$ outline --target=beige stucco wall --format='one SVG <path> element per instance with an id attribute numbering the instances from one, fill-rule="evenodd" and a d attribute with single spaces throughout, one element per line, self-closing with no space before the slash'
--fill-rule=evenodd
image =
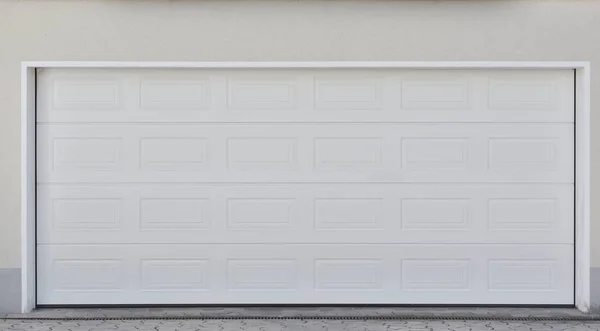
<path id="1" fill-rule="evenodd" d="M 20 62 L 28 60 L 227 61 L 241 60 L 256 61 L 392 60 L 398 61 L 451 60 L 512 60 L 545 61 L 580 60 L 592 62 L 592 68 L 600 67 L 600 0 L 520 0 L 516 1 L 494 0 L 383 1 L 379 0 L 334 1 L 314 0 L 281 0 L 261 1 L 199 0 L 181 1 L 153 0 L 145 1 L 123 0 L 85 1 L 23 0 L 0 0 L 0 268 L 16 268 L 20 266 L 20 96 Z M 592 222 L 593 266 L 600 267 L 600 197 L 596 194 L 600 188 L 600 176 L 594 174 L 600 166 L 600 117 L 595 114 L 600 108 L 600 72 L 599 68 L 592 76 Z"/>

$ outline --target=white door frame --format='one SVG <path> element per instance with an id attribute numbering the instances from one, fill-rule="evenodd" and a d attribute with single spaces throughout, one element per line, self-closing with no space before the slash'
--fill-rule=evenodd
<path id="1" fill-rule="evenodd" d="M 36 157 L 36 123 L 35 119 L 36 95 L 35 71 L 39 68 L 230 68 L 395 68 L 418 69 L 573 69 L 575 76 L 576 99 L 575 128 L 576 135 L 575 158 L 576 165 L 575 181 L 576 187 L 575 200 L 575 306 L 586 313 L 590 307 L 590 120 L 590 62 L 584 62 L 378 62 L 155 62 L 41 62 L 23 62 L 21 76 L 22 81 L 21 90 L 21 231 L 22 313 L 30 312 L 36 305 L 36 233 L 36 167 L 35 163 Z"/>

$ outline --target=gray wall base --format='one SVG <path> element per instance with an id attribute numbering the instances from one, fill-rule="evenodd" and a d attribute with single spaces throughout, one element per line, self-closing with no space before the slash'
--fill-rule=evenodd
<path id="1" fill-rule="evenodd" d="M 0 313 L 19 313 L 21 310 L 21 269 L 17 268 L 6 269 L 0 268 Z"/>
<path id="2" fill-rule="evenodd" d="M 596 313 L 600 312 L 600 268 L 591 268 L 590 273 L 590 311 Z"/>

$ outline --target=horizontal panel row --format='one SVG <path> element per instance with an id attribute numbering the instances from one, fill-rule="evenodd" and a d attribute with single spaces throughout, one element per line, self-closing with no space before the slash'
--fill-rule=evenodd
<path id="1" fill-rule="evenodd" d="M 456 124 L 434 125 L 393 125 L 375 124 L 331 125 L 284 125 L 280 124 L 242 125 L 54 125 L 38 126 L 38 182 L 45 182 L 509 182 L 573 182 L 573 125 L 567 124 L 462 125 Z"/>
<path id="2" fill-rule="evenodd" d="M 335 243 L 573 243 L 573 185 L 444 185 L 374 184 L 354 185 L 283 184 L 279 185 L 153 185 L 38 186 L 38 243 Z"/>
<path id="3" fill-rule="evenodd" d="M 113 245 L 109 246 L 73 245 L 53 246 L 43 245 L 38 247 L 38 304 L 145 304 L 316 303 L 475 304 L 573 304 L 573 245 L 539 246 L 498 246 L 492 245 L 456 246 L 417 245 L 413 246 L 315 245 Z"/>
<path id="4" fill-rule="evenodd" d="M 85 70 L 46 69 L 38 71 L 38 122 L 321 122 L 574 122 L 573 70 L 479 70 L 323 69 L 318 70 L 304 69 L 220 70 L 214 69 L 178 70 L 155 69 L 133 70 L 101 69 Z"/>

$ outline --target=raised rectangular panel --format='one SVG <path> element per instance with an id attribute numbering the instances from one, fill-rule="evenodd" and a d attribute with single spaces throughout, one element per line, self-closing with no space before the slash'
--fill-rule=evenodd
<path id="1" fill-rule="evenodd" d="M 353 79 L 341 80 L 315 79 L 315 109 L 338 110 L 344 111 L 347 110 L 380 110 L 382 107 L 382 85 L 379 81 L 351 78 Z"/>
<path id="2" fill-rule="evenodd" d="M 469 138 L 404 138 L 402 141 L 402 158 L 403 168 L 413 170 L 466 170 L 469 165 Z"/>
<path id="3" fill-rule="evenodd" d="M 405 290 L 421 290 L 425 291 L 454 290 L 470 290 L 470 260 L 453 260 L 417 259 L 409 259 L 402 261 L 402 288 Z"/>
<path id="4" fill-rule="evenodd" d="M 231 168 L 263 168 L 286 169 L 295 168 L 297 161 L 297 141 L 293 138 L 230 138 L 228 141 L 228 166 Z"/>
<path id="5" fill-rule="evenodd" d="M 228 79 L 227 104 L 230 110 L 286 110 L 294 109 L 296 106 L 295 94 L 296 82 L 289 80 L 249 79 Z"/>
<path id="6" fill-rule="evenodd" d="M 411 80 L 403 80 L 402 85 L 401 100 L 402 108 L 407 110 L 414 109 L 443 110 L 467 110 L 471 109 L 470 92 L 470 87 L 468 82 L 464 80 L 441 81 Z"/>
<path id="7" fill-rule="evenodd" d="M 120 166 L 121 138 L 98 138 L 76 137 L 70 138 L 54 138 L 52 142 L 53 169 L 69 170 L 80 169 L 114 170 Z"/>
<path id="8" fill-rule="evenodd" d="M 53 289 L 56 290 L 73 291 L 77 290 L 94 291 L 120 290 L 123 285 L 123 266 L 122 261 L 118 260 L 53 260 L 52 277 L 54 282 Z"/>
<path id="9" fill-rule="evenodd" d="M 490 229 L 512 230 L 529 229 L 549 229 L 556 226 L 556 222 L 558 201 L 555 199 L 490 199 L 488 202 L 488 220 Z"/>
<path id="10" fill-rule="evenodd" d="M 155 170 L 175 171 L 196 170 L 207 167 L 208 157 L 208 152 L 207 139 L 201 138 L 142 138 L 140 141 L 140 160 L 142 169 Z"/>
<path id="11" fill-rule="evenodd" d="M 292 213 L 294 206 L 297 201 L 294 199 L 270 198 L 246 198 L 230 199 L 227 202 L 227 217 L 228 227 L 232 229 L 250 229 L 291 227 L 292 225 Z"/>
<path id="12" fill-rule="evenodd" d="M 229 259 L 227 268 L 228 290 L 293 290 L 298 286 L 296 280 L 298 271 L 296 261 L 292 259 Z"/>
<path id="13" fill-rule="evenodd" d="M 557 93 L 557 86 L 555 81 L 549 80 L 527 80 L 522 78 L 518 79 L 505 79 L 492 77 L 489 81 L 489 90 L 488 94 L 489 106 L 490 110 L 555 110 L 558 105 L 556 97 Z"/>
<path id="14" fill-rule="evenodd" d="M 318 138 L 314 140 L 315 152 L 315 168 L 321 170 L 353 169 L 354 168 L 362 169 L 367 168 L 369 169 L 382 167 L 383 143 L 383 139 L 379 138 Z"/>
<path id="15" fill-rule="evenodd" d="M 356 260 L 346 259 L 342 260 L 328 259 L 317 259 L 315 262 L 315 289 L 324 290 L 371 290 L 382 289 L 383 269 L 383 261 L 379 259 L 372 259 Z"/>
<path id="16" fill-rule="evenodd" d="M 512 290 L 519 291 L 546 290 L 555 290 L 554 277 L 556 272 L 557 262 L 553 260 L 490 260 L 488 264 L 489 289 L 492 291 L 508 291 Z"/>
<path id="17" fill-rule="evenodd" d="M 466 229 L 469 225 L 471 213 L 470 205 L 471 201 L 468 199 L 443 199 L 430 198 L 426 199 L 406 199 L 402 200 L 402 228 L 407 229 Z"/>
<path id="18" fill-rule="evenodd" d="M 173 198 L 148 198 L 140 200 L 140 225 L 141 229 L 150 230 L 171 230 L 194 229 L 205 229 L 210 227 L 209 210 L 209 199 Z"/>
<path id="19" fill-rule="evenodd" d="M 144 110 L 163 110 L 167 111 L 184 110 L 205 110 L 210 108 L 209 86 L 207 81 L 166 81 L 144 80 L 140 86 L 140 108 Z"/>
<path id="20" fill-rule="evenodd" d="M 342 199 L 328 198 L 319 198 L 314 200 L 314 211 L 315 227 L 318 229 L 354 229 L 377 228 L 381 227 L 384 216 L 382 199 L 360 198 L 346 198 Z"/>
<path id="21" fill-rule="evenodd" d="M 56 198 L 52 200 L 52 207 L 53 211 L 52 218 L 54 227 L 60 229 L 117 229 L 121 220 L 123 203 L 120 199 L 104 199 L 82 198 Z"/>
<path id="22" fill-rule="evenodd" d="M 558 166 L 558 148 L 559 143 L 558 139 L 534 138 L 490 138 L 488 143 L 489 163 L 489 168 L 493 170 L 504 170 L 508 169 L 517 170 L 555 170 Z"/>
<path id="23" fill-rule="evenodd" d="M 117 110 L 121 107 L 119 95 L 120 85 L 118 81 L 55 81 L 53 85 L 52 104 L 54 110 L 79 110 L 83 111 L 100 110 Z"/>
<path id="24" fill-rule="evenodd" d="M 149 259 L 141 261 L 141 286 L 142 290 L 161 290 L 165 291 L 176 290 L 209 290 L 208 275 L 209 277 L 208 266 L 209 261 L 205 259 Z"/>

